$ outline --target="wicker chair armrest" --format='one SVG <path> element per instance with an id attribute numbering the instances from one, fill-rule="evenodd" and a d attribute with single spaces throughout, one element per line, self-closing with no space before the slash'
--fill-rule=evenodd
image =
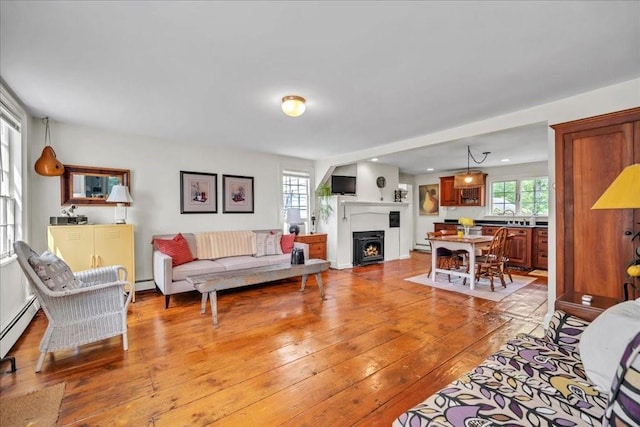
<path id="1" fill-rule="evenodd" d="M 106 313 L 110 313 L 125 310 L 132 298 L 132 292 L 125 293 L 125 287 L 129 282 L 119 281 L 57 292 L 40 296 L 46 300 L 42 307 L 55 319 L 62 319 L 69 322 L 102 316 Z"/>
<path id="2" fill-rule="evenodd" d="M 86 270 L 74 273 L 75 277 L 84 283 L 93 285 L 103 283 L 116 282 L 122 279 L 122 281 L 127 281 L 127 272 L 126 268 L 120 265 L 115 265 L 113 266 L 109 266 Z M 124 272 L 122 278 L 120 276 L 120 272 Z"/>

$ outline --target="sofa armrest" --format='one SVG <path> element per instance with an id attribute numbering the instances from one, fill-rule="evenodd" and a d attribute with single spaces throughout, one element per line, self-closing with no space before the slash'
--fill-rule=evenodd
<path id="1" fill-rule="evenodd" d="M 298 242 L 294 242 L 294 248 L 298 248 L 303 249 L 305 262 L 306 261 L 309 259 L 309 245 L 306 243 Z"/>
<path id="2" fill-rule="evenodd" d="M 565 345 L 577 347 L 582 334 L 590 322 L 566 313 L 560 310 L 556 310 L 553 315 L 548 328 L 545 333 L 545 338 L 554 343 L 560 345 Z"/>
<path id="3" fill-rule="evenodd" d="M 153 276 L 156 286 L 166 295 L 172 281 L 172 259 L 170 256 L 163 253 L 158 250 L 153 250 Z"/>

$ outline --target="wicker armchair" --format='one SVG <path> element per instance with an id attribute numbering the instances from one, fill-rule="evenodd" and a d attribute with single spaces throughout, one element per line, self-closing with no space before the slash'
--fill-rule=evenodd
<path id="1" fill-rule="evenodd" d="M 79 288 L 54 291 L 45 285 L 29 262 L 30 257 L 39 257 L 24 241 L 16 241 L 14 247 L 18 261 L 32 288 L 49 322 L 40 344 L 40 355 L 35 372 L 40 372 L 47 352 L 51 352 L 71 348 L 116 336 L 122 335 L 124 351 L 128 349 L 127 328 L 127 309 L 132 297 L 132 292 L 125 293 L 127 270 L 121 266 L 108 266 L 72 274 L 83 283 Z M 120 272 L 124 273 L 123 280 L 118 279 Z"/>

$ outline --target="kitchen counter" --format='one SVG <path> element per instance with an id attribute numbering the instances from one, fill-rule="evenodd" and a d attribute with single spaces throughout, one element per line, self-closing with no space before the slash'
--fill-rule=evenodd
<path id="1" fill-rule="evenodd" d="M 512 224 L 508 224 L 508 221 L 481 220 L 475 220 L 475 227 L 488 226 L 504 226 L 512 228 L 522 227 L 523 228 L 547 228 L 549 223 L 545 222 L 538 222 L 534 225 L 519 224 L 519 223 Z M 446 224 L 453 224 L 458 225 L 458 220 L 451 220 L 445 219 L 443 223 Z"/>

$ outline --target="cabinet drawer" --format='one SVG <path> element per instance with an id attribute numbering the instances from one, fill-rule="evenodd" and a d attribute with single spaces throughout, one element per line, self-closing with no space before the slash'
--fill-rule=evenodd
<path id="1" fill-rule="evenodd" d="M 548 235 L 548 231 L 547 229 L 543 229 L 537 228 L 536 231 L 536 235 L 539 237 L 545 237 L 545 239 Z"/>
<path id="2" fill-rule="evenodd" d="M 326 242 L 327 236 L 326 234 L 308 234 L 310 235 L 298 236 L 297 236 L 295 240 L 301 242 L 309 244 L 318 243 L 322 243 Z"/>
<path id="3" fill-rule="evenodd" d="M 318 245 L 314 245 L 309 247 L 309 257 L 313 259 L 324 259 L 324 247 Z"/>

